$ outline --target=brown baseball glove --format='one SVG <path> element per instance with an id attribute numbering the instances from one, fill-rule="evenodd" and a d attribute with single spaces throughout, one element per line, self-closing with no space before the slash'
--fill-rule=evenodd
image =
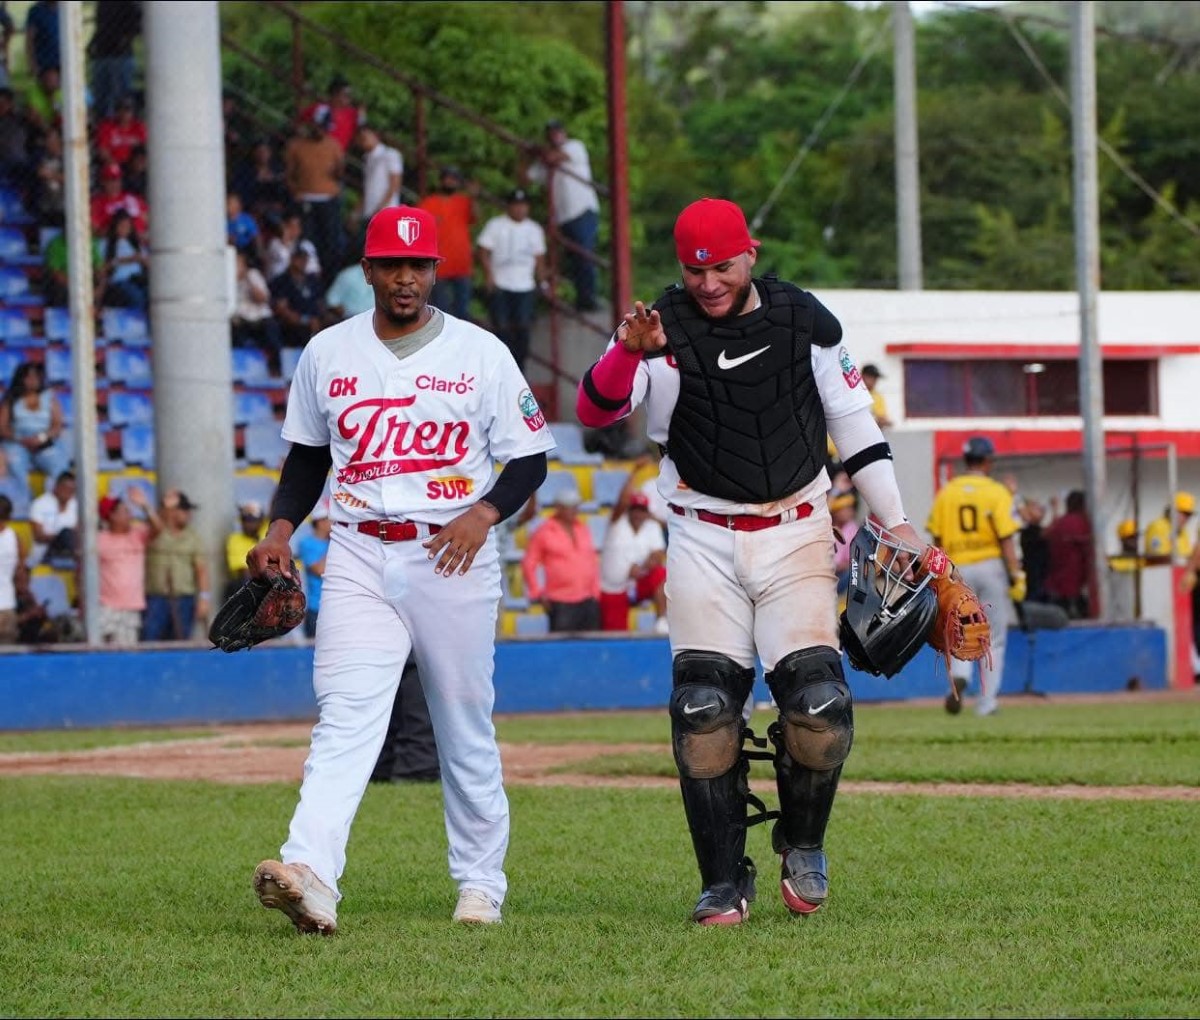
<path id="1" fill-rule="evenodd" d="M 219 610 L 210 627 L 209 637 L 215 646 L 228 653 L 249 648 L 266 640 L 287 634 L 305 619 L 306 603 L 303 591 L 291 575 L 271 574 L 246 580 L 228 599 Z"/>
<path id="2" fill-rule="evenodd" d="M 990 625 L 984 608 L 973 589 L 966 583 L 942 550 L 932 546 L 923 559 L 921 568 L 931 575 L 930 585 L 937 597 L 938 609 L 927 643 L 945 656 L 948 673 L 951 657 L 966 661 L 972 661 L 986 658 L 990 666 Z"/>

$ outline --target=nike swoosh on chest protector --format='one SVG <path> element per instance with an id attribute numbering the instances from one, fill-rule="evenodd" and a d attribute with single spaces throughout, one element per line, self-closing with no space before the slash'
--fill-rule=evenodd
<path id="1" fill-rule="evenodd" d="M 734 368 L 751 360 L 761 354 L 769 350 L 768 346 L 734 358 L 727 357 L 723 349 L 717 357 L 717 366 L 723 370 L 728 370 Z"/>

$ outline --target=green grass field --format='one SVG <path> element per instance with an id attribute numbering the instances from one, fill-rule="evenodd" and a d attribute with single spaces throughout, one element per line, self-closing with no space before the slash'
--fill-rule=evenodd
<path id="1" fill-rule="evenodd" d="M 280 914 L 260 908 L 249 885 L 253 866 L 278 850 L 294 803 L 296 783 L 254 786 L 53 776 L 0 779 L 3 857 L 0 1013 L 5 1016 L 788 1016 L 1191 1016 L 1200 1012 L 1200 888 L 1190 867 L 1200 854 L 1200 800 L 951 796 L 846 792 L 838 799 L 828 837 L 832 891 L 828 906 L 812 918 L 791 919 L 777 894 L 778 867 L 763 826 L 751 830 L 747 847 L 759 866 L 759 898 L 747 924 L 734 929 L 701 929 L 687 919 L 700 887 L 676 790 L 509 786 L 513 823 L 504 925 L 484 930 L 454 926 L 439 789 L 422 784 L 369 788 L 354 828 L 335 938 L 300 937 Z M 1017 703 L 989 721 L 908 705 L 862 707 L 846 781 L 1078 784 L 1200 789 L 1200 699 L 1168 704 Z M 498 719 L 504 742 L 646 744 L 644 753 L 598 756 L 585 767 L 595 774 L 671 774 L 664 718 L 654 712 Z M 54 734 L 7 735 L 2 751 L 55 750 Z M 130 741 L 128 732 L 59 735 L 73 748 Z"/>

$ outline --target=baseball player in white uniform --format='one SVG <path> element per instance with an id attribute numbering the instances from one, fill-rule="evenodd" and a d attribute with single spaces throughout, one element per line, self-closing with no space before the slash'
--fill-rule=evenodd
<path id="1" fill-rule="evenodd" d="M 320 498 L 330 468 L 332 534 L 315 637 L 314 686 L 319 711 L 297 805 L 279 860 L 262 861 L 253 882 L 262 905 L 284 911 L 301 932 L 333 933 L 349 831 L 382 745 L 397 687 L 411 649 L 417 662 L 436 735 L 443 785 L 450 874 L 460 889 L 454 920 L 471 923 L 498 923 L 507 886 L 503 866 L 509 835 L 509 815 L 492 719 L 494 638 L 502 578 L 493 526 L 522 506 L 546 475 L 546 453 L 554 444 L 540 409 L 508 350 L 493 334 L 428 305 L 439 259 L 435 219 L 426 211 L 398 205 L 378 212 L 368 226 L 362 268 L 377 305 L 312 337 L 295 367 L 282 434 L 291 444 L 272 506 L 269 532 L 246 556 L 251 575 L 293 570 L 288 539 Z"/>
<path id="2" fill-rule="evenodd" d="M 611 425 L 645 402 L 648 434 L 663 450 L 658 486 L 670 506 L 666 593 L 673 661 L 672 736 L 685 810 L 701 875 L 702 893 L 692 915 L 697 924 L 740 924 L 755 896 L 753 861 L 745 855 L 746 825 L 776 817 L 772 843 L 781 856 L 781 894 L 790 912 L 809 915 L 821 906 L 829 891 L 823 840 L 839 778 L 853 739 L 852 694 L 844 676 L 839 642 L 833 530 L 827 504 L 827 430 L 847 470 L 876 517 L 919 554 L 926 546 L 904 515 L 888 445 L 871 413 L 872 398 L 842 340 L 841 324 L 814 296 L 771 276 L 753 277 L 757 248 L 740 207 L 723 199 L 702 199 L 682 210 L 673 232 L 683 279 L 648 310 L 640 301 L 619 326 L 604 356 L 585 374 L 578 391 L 577 416 L 589 428 Z M 780 807 L 771 813 L 748 791 L 743 710 L 753 686 L 757 655 L 780 713 L 770 728 Z M 747 804 L 761 812 L 748 819 Z"/>

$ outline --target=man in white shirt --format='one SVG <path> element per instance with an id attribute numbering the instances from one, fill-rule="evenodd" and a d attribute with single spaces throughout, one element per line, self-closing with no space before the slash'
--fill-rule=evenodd
<path id="1" fill-rule="evenodd" d="M 491 218 L 484 226 L 476 242 L 483 267 L 493 331 L 506 344 L 522 371 L 528 352 L 537 291 L 546 283 L 545 264 L 546 243 L 543 227 L 529 218 L 529 201 L 525 190 L 516 189 L 508 195 L 506 214 Z"/>
<path id="2" fill-rule="evenodd" d="M 378 134 L 372 127 L 362 126 L 357 131 L 357 142 L 363 154 L 363 177 L 361 219 L 365 224 L 383 207 L 400 205 L 400 192 L 403 176 L 403 159 L 399 150 L 383 143 Z"/>
<path id="3" fill-rule="evenodd" d="M 31 568 L 42 563 L 44 559 L 57 565 L 73 566 L 76 558 L 76 531 L 78 527 L 78 505 L 76 495 L 76 480 L 73 471 L 64 471 L 58 475 L 52 489 L 35 498 L 30 506 L 29 516 L 34 539 L 28 563 Z"/>
<path id="4" fill-rule="evenodd" d="M 664 589 L 666 574 L 666 544 L 662 525 L 651 515 L 649 499 L 641 492 L 636 490 L 629 498 L 627 507 L 617 506 L 605 535 L 600 557 L 601 605 L 602 629 L 610 631 L 628 630 L 628 609 L 650 600 L 657 614 L 656 631 L 665 633 L 666 599 Z"/>
<path id="5" fill-rule="evenodd" d="M 531 183 L 544 183 L 549 179 L 552 220 L 565 239 L 567 273 L 575 287 L 575 306 L 578 311 L 594 311 L 598 306 L 595 298 L 596 282 L 595 249 L 598 237 L 599 217 L 599 201 L 592 177 L 588 151 L 582 141 L 569 137 L 561 120 L 549 120 L 545 129 L 548 144 L 542 151 L 539 161 L 527 169 L 526 176 Z"/>

